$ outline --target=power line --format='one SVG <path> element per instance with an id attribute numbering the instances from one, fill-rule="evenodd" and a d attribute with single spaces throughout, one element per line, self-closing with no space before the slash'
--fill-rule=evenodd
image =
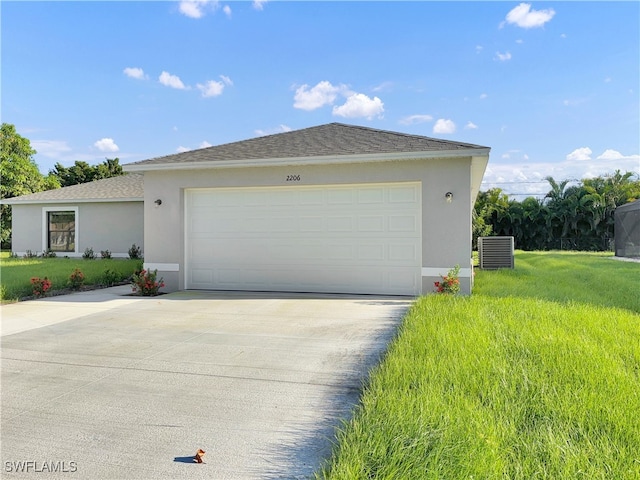
<path id="1" fill-rule="evenodd" d="M 519 182 L 512 181 L 506 182 L 508 181 L 493 181 L 483 180 L 482 183 L 495 184 L 530 184 L 549 183 L 545 181 L 517 181 Z"/>
<path id="2" fill-rule="evenodd" d="M 510 196 L 530 196 L 534 197 L 539 196 L 545 196 L 548 194 L 542 193 L 505 193 L 505 195 Z"/>

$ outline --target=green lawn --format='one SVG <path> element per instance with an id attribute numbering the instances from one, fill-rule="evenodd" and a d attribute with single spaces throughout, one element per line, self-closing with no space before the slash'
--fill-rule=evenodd
<path id="1" fill-rule="evenodd" d="M 431 295 L 419 299 L 408 314 L 381 364 L 372 372 L 353 418 L 340 429 L 334 454 L 317 478 L 349 479 L 640 479 L 640 264 L 623 262 L 593 254 L 517 252 L 515 270 L 477 271 L 474 295 L 468 298 Z"/>
<path id="2" fill-rule="evenodd" d="M 47 277 L 52 283 L 52 290 L 66 289 L 69 277 L 76 267 L 85 275 L 85 285 L 101 285 L 106 284 L 109 276 L 112 281 L 121 281 L 130 277 L 134 270 L 141 268 L 141 261 L 128 259 L 90 260 L 66 258 L 9 258 L 9 252 L 3 252 L 0 256 L 0 298 L 3 302 L 14 301 L 32 295 L 32 290 L 30 281 L 31 277 Z"/>

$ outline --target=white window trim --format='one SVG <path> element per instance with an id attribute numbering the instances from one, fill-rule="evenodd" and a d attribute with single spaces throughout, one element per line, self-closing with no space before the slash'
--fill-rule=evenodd
<path id="1" fill-rule="evenodd" d="M 42 207 L 42 252 L 46 251 L 48 247 L 48 212 L 75 212 L 75 248 L 73 252 L 60 252 L 63 253 L 72 253 L 77 254 L 79 247 L 79 220 L 78 207 L 58 207 L 53 206 L 49 207 Z"/>

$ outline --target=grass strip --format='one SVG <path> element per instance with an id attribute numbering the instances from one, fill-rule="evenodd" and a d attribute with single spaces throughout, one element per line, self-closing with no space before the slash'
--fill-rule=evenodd
<path id="1" fill-rule="evenodd" d="M 414 479 L 501 478 L 518 479 L 597 478 L 640 479 L 640 310 L 637 297 L 640 266 L 591 255 L 517 252 L 515 271 L 477 272 L 475 294 L 469 298 L 431 295 L 419 299 L 410 311 L 380 366 L 373 370 L 353 417 L 338 431 L 334 455 L 316 477 L 331 479 Z"/>

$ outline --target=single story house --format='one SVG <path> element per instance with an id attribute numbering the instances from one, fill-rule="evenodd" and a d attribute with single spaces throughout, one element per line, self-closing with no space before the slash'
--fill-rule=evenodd
<path id="1" fill-rule="evenodd" d="M 461 292 L 469 294 L 472 287 L 472 211 L 489 158 L 489 147 L 337 123 L 324 125 L 185 152 L 123 165 L 125 171 L 144 174 L 144 264 L 164 278 L 167 291 L 188 289 L 416 295 L 434 291 L 434 282 L 456 265 L 460 266 Z M 123 235 L 131 232 L 131 223 L 108 222 L 108 217 L 97 214 L 90 228 L 106 224 Z M 39 221 L 45 226 L 44 206 L 18 222 Z M 91 235 L 80 211 L 79 235 Z M 129 236 L 123 244 L 134 242 Z M 80 248 L 88 243 L 83 239 Z"/>
<path id="2" fill-rule="evenodd" d="M 6 199 L 1 202 L 12 206 L 12 251 L 18 255 L 23 256 L 29 251 L 35 254 L 41 254 L 49 249 L 60 256 L 81 257 L 87 248 L 93 249 L 96 255 L 100 255 L 100 251 L 109 250 L 113 257 L 128 257 L 128 252 L 134 243 L 142 249 L 144 238 L 143 174 L 129 174 L 125 175 Z"/>

